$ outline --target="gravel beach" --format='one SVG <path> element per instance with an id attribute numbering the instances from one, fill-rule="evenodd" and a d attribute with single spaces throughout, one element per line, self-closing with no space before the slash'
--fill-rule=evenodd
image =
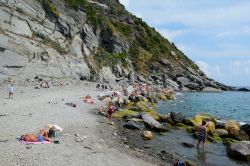
<path id="1" fill-rule="evenodd" d="M 100 92 L 96 91 L 93 87 L 80 85 L 76 86 L 53 87 L 46 89 L 35 89 L 34 86 L 24 87 L 17 87 L 13 100 L 8 99 L 7 87 L 0 87 L 0 144 L 0 165 L 12 166 L 16 165 L 29 166 L 34 165 L 38 166 L 47 165 L 56 165 L 60 166 L 67 165 L 77 165 L 92 166 L 97 165 L 124 166 L 128 165 L 143 166 L 157 165 L 154 160 L 148 159 L 138 152 L 133 152 L 127 147 L 118 142 L 118 139 L 115 133 L 116 128 L 107 124 L 107 120 L 95 114 L 96 110 L 102 103 L 97 100 L 97 96 Z M 15 138 L 27 133 L 37 133 L 40 129 L 44 127 L 48 129 L 48 124 L 56 124 L 63 128 L 62 136 L 57 139 L 61 144 L 27 145 L 22 144 Z M 97 103 L 95 104 L 87 104 L 81 101 L 80 96 L 91 95 Z M 67 105 L 64 103 L 72 103 L 76 103 L 76 108 Z M 114 144 L 111 143 L 114 136 Z"/>

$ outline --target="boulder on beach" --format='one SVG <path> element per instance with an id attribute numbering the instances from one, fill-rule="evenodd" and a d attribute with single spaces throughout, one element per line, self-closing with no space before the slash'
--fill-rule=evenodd
<path id="1" fill-rule="evenodd" d="M 153 135 L 151 131 L 144 131 L 143 134 L 143 138 L 146 140 L 152 140 L 154 136 Z"/>
<path id="2" fill-rule="evenodd" d="M 140 130 L 144 128 L 144 124 L 140 122 L 133 121 L 130 121 L 126 122 L 123 126 L 126 128 L 131 129 L 135 129 Z"/>
<path id="3" fill-rule="evenodd" d="M 238 139 L 236 140 L 245 141 L 249 141 L 249 137 L 245 131 L 240 129 L 234 136 L 234 138 Z"/>
<path id="4" fill-rule="evenodd" d="M 250 124 L 246 124 L 244 125 L 243 125 L 239 128 L 242 130 L 244 130 L 248 135 L 250 139 Z"/>
<path id="5" fill-rule="evenodd" d="M 230 146 L 231 144 L 240 142 L 240 141 L 230 138 L 224 138 L 223 140 L 223 144 L 227 146 Z"/>
<path id="6" fill-rule="evenodd" d="M 237 121 L 231 120 L 227 121 L 225 123 L 225 128 L 228 132 L 230 136 L 234 136 L 237 135 L 240 129 L 239 127 L 240 125 Z"/>
<path id="7" fill-rule="evenodd" d="M 195 129 L 193 127 L 189 126 L 187 126 L 186 129 L 187 132 L 190 133 L 194 133 L 195 131 Z"/>
<path id="8" fill-rule="evenodd" d="M 182 123 L 184 120 L 185 119 L 183 114 L 179 112 L 170 112 L 170 116 L 175 123 Z"/>
<path id="9" fill-rule="evenodd" d="M 113 116 L 115 118 L 122 119 L 120 118 L 130 117 L 131 118 L 138 115 L 138 113 L 134 111 L 130 110 L 129 110 L 125 109 L 127 110 L 122 110 L 114 113 Z"/>
<path id="10" fill-rule="evenodd" d="M 213 133 L 207 136 L 207 138 L 210 142 L 217 143 L 222 140 L 221 139 L 219 136 L 216 132 Z"/>
<path id="11" fill-rule="evenodd" d="M 228 136 L 228 131 L 224 129 L 216 129 L 215 132 L 217 132 L 218 135 L 222 138 L 224 138 Z"/>
<path id="12" fill-rule="evenodd" d="M 218 121 L 218 119 L 215 123 L 216 130 L 217 129 L 225 129 L 225 122 L 221 121 Z"/>
<path id="13" fill-rule="evenodd" d="M 168 127 L 163 126 L 160 122 L 156 121 L 152 116 L 145 114 L 142 115 L 142 120 L 143 120 L 146 126 L 152 129 L 154 129 L 161 132 L 162 131 L 170 131 L 166 128 Z"/>
<path id="14" fill-rule="evenodd" d="M 243 142 L 236 143 L 232 143 L 228 149 L 227 148 L 227 152 L 228 156 L 229 156 L 235 159 L 245 161 L 250 161 L 250 141 L 241 141 Z"/>
<path id="15" fill-rule="evenodd" d="M 216 122 L 214 121 L 216 121 L 215 118 L 210 115 L 202 114 L 197 114 L 199 115 L 195 115 L 193 118 L 185 120 L 185 123 L 188 123 L 188 125 L 196 126 L 200 126 L 201 125 L 203 120 L 208 121 Z"/>
<path id="16" fill-rule="evenodd" d="M 216 132 L 215 131 L 215 125 L 212 121 L 208 121 L 205 126 L 207 128 L 207 132 L 210 133 Z"/>

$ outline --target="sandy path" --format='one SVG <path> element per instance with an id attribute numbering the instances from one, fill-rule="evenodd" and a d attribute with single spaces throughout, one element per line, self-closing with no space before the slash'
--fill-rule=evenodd
<path id="1" fill-rule="evenodd" d="M 96 97 L 98 92 L 89 87 L 73 87 L 68 86 L 68 87 L 59 88 L 55 87 L 48 89 L 35 89 L 32 87 L 18 87 L 14 100 L 7 99 L 6 89 L 0 87 L 0 166 L 4 165 L 8 166 L 17 165 L 27 166 L 36 165 L 46 166 L 53 165 L 63 166 L 73 165 L 77 166 L 82 165 L 86 166 L 101 165 L 124 166 L 129 165 L 142 166 L 152 165 L 145 162 L 138 158 L 122 153 L 114 147 L 110 148 L 100 136 L 101 134 L 97 131 L 101 126 L 99 125 L 106 125 L 106 123 L 99 123 L 96 115 L 93 114 L 93 109 L 97 107 L 98 103 L 94 105 L 89 105 L 82 102 L 79 98 L 82 95 L 91 94 Z M 50 123 L 59 125 L 64 129 L 63 134 L 59 139 L 61 143 L 59 144 L 35 145 L 24 145 L 20 143 L 15 139 L 16 137 L 26 133 L 37 133 L 41 127 L 45 127 Z M 81 136 L 86 136 L 88 137 L 79 143 L 75 141 L 75 134 L 77 133 Z M 75 108 L 65 105 L 66 102 L 73 102 L 77 104 L 77 108 Z M 51 104 L 48 103 L 50 100 Z"/>

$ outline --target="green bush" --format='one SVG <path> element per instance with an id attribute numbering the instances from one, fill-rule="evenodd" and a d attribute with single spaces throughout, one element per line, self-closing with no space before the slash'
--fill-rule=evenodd
<path id="1" fill-rule="evenodd" d="M 79 8 L 79 7 L 87 5 L 86 4 L 86 0 L 65 0 L 65 4 L 75 9 L 76 10 L 80 9 Z"/>
<path id="2" fill-rule="evenodd" d="M 99 67 L 104 66 L 111 66 L 115 65 L 119 63 L 125 64 L 126 62 L 127 54 L 125 53 L 110 53 L 106 51 L 102 50 L 100 50 L 94 57 L 94 58 L 97 63 L 97 64 Z"/>
<path id="3" fill-rule="evenodd" d="M 59 17 L 60 15 L 60 14 L 57 9 L 55 5 L 53 4 L 51 0 L 43 0 L 43 6 L 46 11 L 56 17 Z"/>
<path id="4" fill-rule="evenodd" d="M 42 39 L 42 44 L 49 46 L 54 49 L 57 50 L 58 53 L 62 54 L 66 54 L 68 52 L 64 49 L 66 48 L 61 47 L 59 43 L 50 39 L 51 38 L 45 37 L 46 38 Z"/>
<path id="5" fill-rule="evenodd" d="M 124 37 L 128 37 L 132 32 L 132 31 L 129 25 L 124 24 L 126 23 L 112 21 L 112 23 L 114 26 L 116 30 L 117 31 L 122 34 L 126 36 Z"/>

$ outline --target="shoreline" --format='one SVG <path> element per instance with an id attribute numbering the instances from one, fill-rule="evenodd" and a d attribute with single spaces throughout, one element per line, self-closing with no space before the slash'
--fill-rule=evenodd
<path id="1" fill-rule="evenodd" d="M 8 95 L 5 87 L 0 87 L 0 100 L 1 108 L 0 113 L 1 126 L 0 133 L 1 131 L 0 144 L 1 148 L 0 155 L 1 158 L 0 165 L 55 165 L 126 165 L 129 163 L 136 166 L 140 165 L 153 166 L 152 162 L 144 161 L 143 156 L 138 155 L 139 157 L 131 155 L 112 145 L 112 139 L 116 140 L 113 135 L 107 134 L 111 137 L 107 137 L 99 130 L 101 129 L 106 134 L 105 130 L 111 126 L 107 124 L 107 119 L 102 120 L 94 114 L 94 110 L 102 103 L 98 101 L 96 97 L 98 93 L 94 88 L 82 85 L 72 85 L 61 88 L 52 86 L 51 88 L 45 89 L 34 89 L 34 86 L 24 87 L 18 87 L 17 91 L 14 95 L 14 100 L 7 99 Z M 23 134 L 30 133 L 36 133 L 43 127 L 47 127 L 48 124 L 56 124 L 63 128 L 62 136 L 58 138 L 61 144 L 33 145 L 24 145 L 19 142 L 15 138 Z M 88 94 L 89 93 L 92 95 L 97 103 L 93 105 L 85 104 L 80 100 L 80 96 Z M 76 103 L 76 109 L 64 104 L 67 102 L 71 102 Z M 78 143 L 75 135 L 80 135 L 81 139 Z"/>

